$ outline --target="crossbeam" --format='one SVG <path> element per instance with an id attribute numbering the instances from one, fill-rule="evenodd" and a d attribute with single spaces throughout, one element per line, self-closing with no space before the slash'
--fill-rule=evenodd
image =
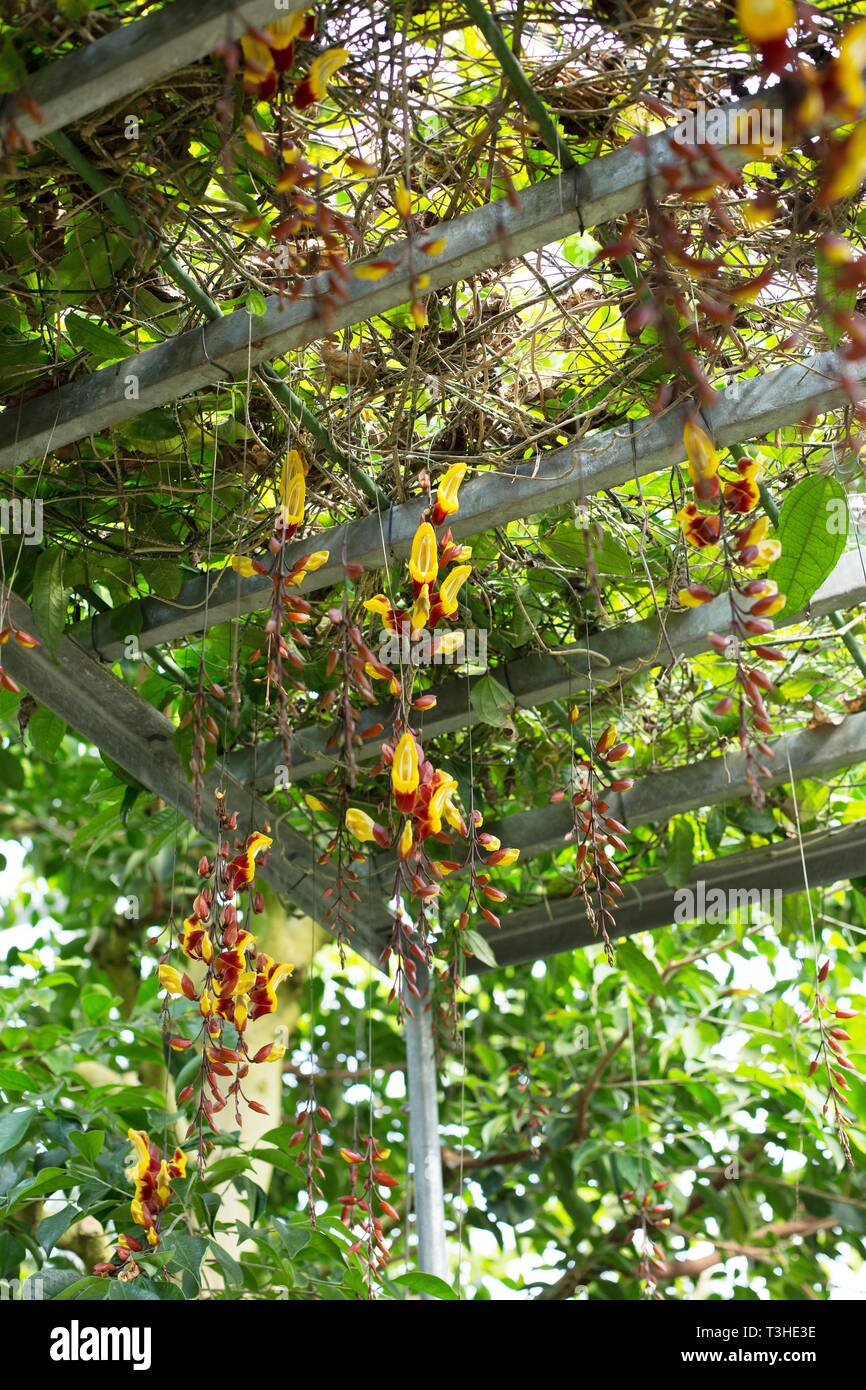
<path id="1" fill-rule="evenodd" d="M 538 905 L 504 914 L 499 932 L 486 926 L 483 932 L 495 954 L 498 967 L 525 963 L 599 943 L 587 924 L 581 902 L 578 898 L 541 899 Z M 713 889 L 742 893 L 780 892 L 783 896 L 782 913 L 784 918 L 784 896 L 805 890 L 799 841 L 792 839 L 773 846 L 735 853 L 697 864 L 687 885 L 697 898 L 699 881 L 704 883 L 705 899 Z M 810 888 L 840 883 L 862 873 L 866 855 L 866 825 L 859 823 L 840 830 L 814 832 L 802 838 Z M 619 902 L 611 935 L 615 939 L 673 924 L 683 898 L 659 873 L 623 884 L 624 898 Z M 681 928 L 684 944 L 694 940 L 685 918 Z M 474 959 L 469 966 L 477 974 L 491 968 Z"/>
<path id="2" fill-rule="evenodd" d="M 481 473 L 461 488 L 459 512 L 450 520 L 455 537 L 463 538 L 623 483 L 676 463 L 683 458 L 682 434 L 688 411 L 685 403 L 664 414 L 597 432 L 579 443 L 529 459 L 508 470 Z M 166 643 L 268 605 L 271 583 L 267 577 L 242 578 L 230 570 L 188 579 L 175 602 L 150 597 L 88 620 L 71 630 L 76 639 L 112 661 L 124 652 L 122 633 L 136 634 L 142 649 Z M 823 412 L 844 401 L 840 378 L 866 379 L 866 362 L 845 362 L 834 353 L 824 353 L 805 362 L 741 380 L 715 393 L 715 401 L 702 412 L 717 444 L 734 445 L 800 421 L 807 411 Z M 372 570 L 407 556 L 425 502 L 417 499 L 336 527 L 329 528 L 293 543 L 285 552 L 290 563 L 313 550 L 327 549 L 330 560 L 305 582 L 304 593 L 318 592 L 342 581 L 344 559 Z"/>
<path id="3" fill-rule="evenodd" d="M 612 793 L 606 797 L 612 817 L 631 827 L 655 822 L 664 823 L 682 812 L 744 799 L 750 792 L 745 776 L 746 754 L 736 752 L 649 774 L 637 779 L 628 793 Z M 775 757 L 767 763 L 771 775 L 760 778 L 761 787 L 770 788 L 790 782 L 789 758 L 794 777 L 827 778 L 847 767 L 866 761 L 866 713 L 848 715 L 841 724 L 812 729 L 799 729 L 772 742 Z M 522 811 L 484 827 L 508 845 L 520 848 L 522 860 L 565 847 L 563 837 L 572 827 L 572 814 L 567 802 Z"/>
<path id="4" fill-rule="evenodd" d="M 512 693 L 516 709 L 529 709 L 572 696 L 592 683 L 594 691 L 621 682 L 652 666 L 665 666 L 708 649 L 710 632 L 727 633 L 731 626 L 731 606 L 724 593 L 707 605 L 668 615 L 663 621 L 656 617 L 618 626 L 592 635 L 590 657 L 579 642 L 555 656 L 535 651 L 493 669 L 496 679 Z M 849 551 L 811 599 L 807 610 L 785 616 L 784 626 L 809 618 L 816 618 L 866 602 L 866 577 L 862 558 Z M 482 723 L 471 701 L 471 690 L 481 675 L 446 680 L 436 687 L 437 705 L 423 716 L 423 737 L 427 740 Z M 295 783 L 327 771 L 339 761 L 340 752 L 330 745 L 334 729 L 321 724 L 299 729 L 291 739 L 289 765 Z M 284 751 L 280 740 L 268 740 L 230 753 L 225 763 L 237 780 L 264 790 L 274 789 L 276 768 L 284 765 Z M 355 753 L 359 762 L 375 760 L 391 731 L 395 702 L 363 709 L 358 720 L 358 733 L 382 724 L 382 733 L 364 740 Z"/>
<path id="5" fill-rule="evenodd" d="M 309 280 L 306 294 L 289 304 L 272 296 L 263 315 L 252 317 L 243 309 L 198 328 L 6 411 L 0 419 L 0 470 L 7 469 L 220 381 L 229 376 L 244 380 L 251 367 L 409 301 L 413 276 L 424 270 L 434 291 L 637 208 L 644 200 L 648 186 L 659 187 L 659 169 L 670 160 L 671 131 L 650 136 L 643 154 L 630 145 L 523 190 L 520 207 L 512 207 L 505 197 L 438 226 L 429 236 L 446 239 L 443 252 L 433 257 L 408 255 L 405 241 L 380 250 L 376 258 L 395 260 L 396 268 L 377 282 L 350 277 L 347 299 L 323 316 L 319 308 L 331 285 L 328 272 Z M 730 147 L 729 158 L 745 157 L 743 147 Z M 128 399 L 130 377 L 136 380 L 136 399 Z"/>
<path id="6" fill-rule="evenodd" d="M 4 649 L 3 663 L 9 674 L 35 697 L 143 785 L 191 822 L 193 818 L 193 790 L 174 746 L 175 725 L 68 638 L 61 638 L 56 662 L 43 646 L 27 650 L 10 641 Z M 316 921 L 322 917 L 323 892 L 334 876 L 329 868 L 316 865 L 318 851 L 312 836 L 305 837 L 278 819 L 273 809 L 256 797 L 218 766 L 205 775 L 201 820 L 203 833 L 215 838 L 218 832 L 213 799 L 217 787 L 225 790 L 228 806 L 239 811 L 242 825 L 248 816 L 257 828 L 269 821 L 274 841 L 267 866 L 260 871 L 275 889 Z M 374 879 L 356 885 L 363 901 L 355 908 L 352 948 L 373 960 L 371 938 L 386 915 L 382 908 L 388 890 Z M 7 590 L 9 621 L 31 632 L 35 625 L 28 605 Z"/>
<path id="7" fill-rule="evenodd" d="M 0 111 L 0 147 L 7 143 L 12 125 L 31 144 L 125 97 L 141 91 L 186 66 L 207 56 L 218 42 L 226 37 L 239 38 L 248 26 L 263 24 L 305 7 L 308 0 L 287 0 L 278 11 L 273 0 L 178 0 L 147 17 L 128 24 L 44 67 L 28 78 L 23 88 L 7 97 Z M 25 97 L 37 104 L 40 120 L 17 103 Z"/>

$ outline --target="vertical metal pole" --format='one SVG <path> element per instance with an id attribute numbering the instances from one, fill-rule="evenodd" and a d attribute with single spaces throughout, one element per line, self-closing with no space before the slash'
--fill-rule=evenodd
<path id="1" fill-rule="evenodd" d="M 449 1280 L 446 1249 L 441 1151 L 440 1147 L 436 1065 L 427 973 L 419 966 L 416 983 L 423 996 L 421 1000 L 412 999 L 413 1016 L 405 1019 L 408 1094 L 410 1115 L 410 1148 L 414 1170 L 415 1213 L 418 1242 L 418 1265 L 421 1271 Z"/>

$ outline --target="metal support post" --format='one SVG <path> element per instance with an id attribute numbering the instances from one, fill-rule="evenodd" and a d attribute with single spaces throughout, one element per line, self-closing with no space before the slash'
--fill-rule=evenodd
<path id="1" fill-rule="evenodd" d="M 413 1015 L 405 1020 L 408 1095 L 410 1111 L 410 1150 L 414 1169 L 415 1213 L 418 1244 L 418 1266 L 421 1271 L 449 1280 L 445 1236 L 444 1208 L 435 1053 L 427 972 L 419 968 L 417 982 L 423 998 L 412 1001 Z"/>

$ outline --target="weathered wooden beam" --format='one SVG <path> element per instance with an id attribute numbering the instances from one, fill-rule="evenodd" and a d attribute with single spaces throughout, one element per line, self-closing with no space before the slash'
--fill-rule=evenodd
<path id="1" fill-rule="evenodd" d="M 746 759 L 742 752 L 704 758 L 691 764 L 638 777 L 629 793 L 613 793 L 607 798 L 613 816 L 629 827 L 650 823 L 664 823 L 682 812 L 745 799 L 750 791 L 745 777 Z M 866 713 L 848 715 L 841 724 L 795 731 L 772 742 L 775 757 L 767 761 L 771 775 L 761 778 L 761 786 L 768 788 L 789 783 L 788 756 L 795 777 L 826 778 L 843 769 L 866 761 Z M 564 847 L 564 837 L 573 823 L 567 802 L 524 810 L 484 827 L 508 845 L 519 847 L 523 860 Z"/>
<path id="2" fill-rule="evenodd" d="M 704 884 L 704 902 L 714 889 L 737 895 L 744 908 L 758 909 L 757 895 L 781 892 L 781 917 L 784 922 L 785 896 L 805 890 L 799 842 L 791 838 L 779 844 L 719 857 L 696 865 L 689 881 L 696 905 L 700 900 L 699 882 Z M 581 901 L 576 898 L 542 899 L 538 905 L 504 914 L 500 931 L 484 927 L 499 966 L 521 964 L 599 943 L 587 924 Z M 839 883 L 862 873 L 866 855 L 866 825 L 861 823 L 839 830 L 821 830 L 802 837 L 809 883 L 812 888 Z M 682 917 L 684 899 L 659 873 L 624 884 L 624 897 L 617 909 L 613 939 L 667 926 Z M 684 954 L 693 940 L 692 929 L 684 918 L 681 928 Z M 486 972 L 488 967 L 474 960 L 469 965 L 477 973 Z M 771 896 L 765 900 L 773 913 L 777 905 Z"/>
<path id="3" fill-rule="evenodd" d="M 308 0 L 288 0 L 278 8 L 274 0 L 179 0 L 142 19 L 120 26 L 117 30 L 43 67 L 30 76 L 20 91 L 7 96 L 0 110 L 0 147 L 7 143 L 11 126 L 33 144 L 65 126 L 77 123 L 95 111 L 144 89 L 186 66 L 207 56 L 222 38 L 239 38 L 249 25 L 262 25 L 305 7 Z M 18 104 L 22 97 L 37 103 L 41 120 Z"/>
<path id="4" fill-rule="evenodd" d="M 459 512 L 451 519 L 453 533 L 460 539 L 629 481 L 680 461 L 683 457 L 682 435 L 687 407 L 683 405 L 660 416 L 627 423 L 587 437 L 579 444 L 539 455 L 508 470 L 481 473 L 461 488 Z M 229 569 L 218 575 L 198 576 L 186 583 L 174 603 L 152 597 L 97 617 L 73 630 L 76 639 L 112 660 L 123 652 L 123 634 L 136 635 L 143 650 L 187 635 L 239 615 L 264 608 L 269 603 L 270 581 L 265 577 L 242 579 Z M 715 403 L 702 411 L 718 445 L 734 445 L 800 421 L 808 410 L 824 412 L 844 400 L 839 378 L 854 374 L 866 379 L 866 363 L 845 363 L 831 352 L 805 362 L 738 381 L 716 393 Z M 314 550 L 327 549 L 330 560 L 305 582 L 304 593 L 319 591 L 342 581 L 344 559 L 374 570 L 408 555 L 424 502 L 419 499 L 307 537 L 287 548 L 290 561 Z"/>
<path id="5" fill-rule="evenodd" d="M 3 663 L 9 674 L 38 700 L 189 821 L 193 819 L 193 789 L 174 747 L 175 725 L 68 638 L 61 638 L 55 661 L 44 646 L 26 650 L 10 641 L 3 650 Z M 217 766 L 205 778 L 201 820 L 203 833 L 215 838 L 217 831 L 213 794 L 218 787 L 225 790 L 228 806 L 239 811 L 243 824 L 249 815 L 257 828 L 270 821 L 274 840 L 268 864 L 261 872 L 274 888 L 316 921 L 322 919 L 323 891 L 332 877 L 328 868 L 315 864 L 319 851 L 312 838 L 306 838 L 278 819 L 273 810 Z M 363 901 L 355 908 L 353 948 L 372 959 L 370 941 L 385 914 L 383 906 L 387 890 L 374 878 L 359 885 Z M 11 623 L 32 632 L 36 629 L 29 607 L 13 594 L 9 594 Z"/>

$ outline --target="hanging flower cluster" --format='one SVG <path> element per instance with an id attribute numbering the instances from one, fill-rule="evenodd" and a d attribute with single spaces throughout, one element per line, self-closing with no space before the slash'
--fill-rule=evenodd
<path id="1" fill-rule="evenodd" d="M 668 141 L 670 157 L 658 171 L 664 192 L 693 207 L 690 217 L 661 207 L 651 186 L 647 188 L 645 234 L 636 215 L 628 218 L 619 236 L 601 249 L 597 258 L 617 262 L 635 297 L 626 319 L 626 331 L 637 340 L 647 331 L 646 346 L 657 348 L 672 377 L 660 383 L 649 406 L 653 412 L 663 411 L 681 394 L 688 394 L 702 406 L 713 404 L 714 392 L 701 357 L 718 360 L 748 309 L 773 285 L 774 266 L 731 272 L 732 255 L 722 253 L 722 243 L 737 244 L 736 264 L 743 265 L 743 234 L 772 222 L 780 208 L 779 196 L 766 186 L 733 207 L 729 194 L 744 187 L 743 161 L 777 157 L 786 146 L 807 150 L 817 163 L 817 205 L 826 205 L 854 195 L 866 178 L 866 21 L 861 20 L 843 31 L 836 60 L 816 65 L 812 55 L 817 35 L 822 46 L 827 36 L 816 12 L 787 0 L 737 0 L 739 28 L 760 53 L 762 73 L 773 83 L 737 109 L 722 107 L 711 113 L 719 124 L 700 141 L 681 133 L 678 113 L 654 96 L 645 95 L 644 104 L 674 130 Z M 861 400 L 862 385 L 843 363 L 866 357 L 866 319 L 844 305 L 832 313 L 845 336 L 837 351 L 843 365 L 836 371 L 839 384 L 855 405 Z M 692 514 L 693 534 L 711 545 L 715 521 Z M 809 38 L 812 50 L 801 57 L 796 48 L 800 30 Z M 842 273 L 849 284 L 862 284 L 863 266 Z M 650 154 L 646 136 L 632 141 L 637 153 Z M 781 345 L 793 350 L 802 336 L 795 331 Z"/>
<path id="2" fill-rule="evenodd" d="M 396 1223 L 400 1221 L 399 1213 L 388 1199 L 380 1195 L 383 1187 L 391 1196 L 399 1182 L 382 1167 L 390 1155 L 390 1150 L 379 1145 L 372 1136 L 365 1136 L 360 1140 L 361 1150 L 342 1148 L 339 1155 L 348 1165 L 350 1191 L 337 1199 L 341 1206 L 341 1220 L 348 1229 L 354 1227 L 355 1238 L 348 1249 L 347 1254 L 358 1254 L 364 1263 L 371 1279 L 383 1273 L 391 1257 L 384 1231 L 382 1217 Z"/>
<path id="3" fill-rule="evenodd" d="M 638 1276 L 643 1282 L 645 1297 L 658 1300 L 662 1297 L 657 1287 L 658 1277 L 667 1271 L 667 1263 L 664 1251 L 659 1243 L 659 1232 L 671 1224 L 672 1206 L 660 1196 L 669 1186 L 668 1181 L 659 1181 L 650 1185 L 639 1196 L 633 1189 L 620 1193 L 620 1200 L 626 1208 L 631 1208 L 630 1220 L 633 1230 L 632 1238 L 638 1257 Z"/>
<path id="4" fill-rule="evenodd" d="M 173 1195 L 172 1182 L 186 1177 L 187 1156 L 180 1148 L 175 1148 L 171 1159 L 162 1159 L 158 1149 L 145 1132 L 130 1128 L 127 1135 L 134 1149 L 134 1162 L 127 1175 L 135 1190 L 130 1209 L 133 1222 L 144 1230 L 147 1247 L 158 1247 L 161 1218 Z M 133 1236 L 121 1234 L 115 1254 L 116 1263 L 101 1262 L 94 1266 L 94 1274 L 107 1278 L 116 1274 L 123 1281 L 137 1277 L 139 1271 L 133 1256 L 143 1250 L 141 1242 Z"/>
<path id="5" fill-rule="evenodd" d="M 852 1074 L 857 1075 L 855 1066 L 845 1052 L 844 1044 L 850 1041 L 850 1035 L 842 1024 L 859 1015 L 854 1010 L 834 1007 L 826 997 L 827 981 L 831 971 L 829 959 L 817 965 L 816 982 L 810 1006 L 800 1017 L 800 1026 L 817 1025 L 816 1052 L 809 1065 L 808 1075 L 813 1078 L 822 1064 L 826 1075 L 827 1092 L 822 1111 L 826 1116 L 828 1108 L 832 1106 L 837 1135 L 846 1161 L 853 1166 L 848 1130 L 850 1122 L 844 1108 Z"/>
<path id="6" fill-rule="evenodd" d="M 303 523 L 305 513 L 307 464 L 299 449 L 289 449 L 282 465 L 279 483 L 279 499 L 273 530 L 268 544 L 269 562 L 245 556 L 233 556 L 229 564 L 243 577 L 254 575 L 270 576 L 272 585 L 271 610 L 265 625 L 267 651 L 265 707 L 269 708 L 273 691 L 277 703 L 279 731 L 285 763 L 289 763 L 291 730 L 290 697 L 286 688 L 285 663 L 302 672 L 305 664 L 299 648 L 309 648 L 310 641 L 301 629 L 310 621 L 313 606 L 295 591 L 307 575 L 321 568 L 328 560 L 329 552 L 325 550 L 311 552 L 289 564 L 285 549 Z"/>
<path id="7" fill-rule="evenodd" d="M 331 1113 L 325 1106 L 317 1103 L 315 1095 L 315 1072 L 311 1069 L 309 1081 L 309 1101 L 297 1111 L 295 1119 L 295 1132 L 289 1142 L 289 1148 L 298 1149 L 296 1163 L 299 1168 L 304 1168 L 306 1177 L 307 1207 L 312 1227 L 316 1227 L 316 1200 L 325 1197 L 321 1184 L 325 1175 L 321 1165 L 323 1150 L 323 1141 L 319 1126 L 319 1121 L 329 1125 L 333 1120 Z"/>
<path id="8" fill-rule="evenodd" d="M 383 621 L 383 641 L 396 651 L 397 670 L 372 652 L 350 625 L 346 625 L 346 641 L 353 644 L 352 664 L 364 661 L 364 678 L 386 680 L 398 702 L 376 771 L 390 770 L 392 812 L 401 822 L 394 833 L 361 808 L 344 804 L 340 824 L 358 844 L 375 843 L 384 849 L 394 845 L 397 851 L 389 942 L 382 954 L 383 964 L 394 958 L 396 966 L 392 997 L 397 996 L 401 1012 L 406 1005 L 405 994 L 421 997 L 416 982 L 418 964 L 430 964 L 431 953 L 427 927 L 428 908 L 440 895 L 442 878 L 462 867 L 456 860 L 431 858 L 429 847 L 432 840 L 450 846 L 453 833 L 465 840 L 470 832 L 459 804 L 457 781 L 449 772 L 436 768 L 424 753 L 419 730 L 411 723 L 411 711 L 425 711 L 435 706 L 436 696 L 428 692 L 412 698 L 413 673 L 418 663 L 460 650 L 464 634 L 439 626 L 458 615 L 460 590 L 471 573 L 471 549 L 457 544 L 449 530 L 439 539 L 435 531 L 459 510 L 459 489 L 467 469 L 461 462 L 447 469 L 428 508 L 421 517 L 412 543 L 408 566 L 412 598 L 411 607 L 381 593 L 365 601 L 366 610 Z M 473 837 L 468 861 L 472 894 L 480 892 L 500 902 L 505 898 L 476 867 L 476 843 Z M 491 863 L 515 862 L 517 851 L 501 851 L 500 843 L 487 836 Z M 419 905 L 416 921 L 405 907 L 410 898 Z M 381 724 L 364 733 L 367 737 L 384 732 Z M 339 831 L 326 852 L 330 854 L 339 842 Z M 460 917 L 460 926 L 468 923 L 468 909 Z M 473 830 L 481 826 L 479 816 L 473 818 Z M 349 748 L 343 726 L 344 752 Z M 337 611 L 331 621 L 343 621 Z"/>
<path id="9" fill-rule="evenodd" d="M 581 898 L 586 916 L 594 936 L 601 935 L 608 960 L 613 964 L 614 956 L 611 934 L 615 927 L 616 902 L 624 895 L 619 883 L 622 872 L 615 859 L 615 854 L 627 852 L 628 828 L 612 815 L 608 798 L 611 794 L 626 793 L 633 785 L 633 779 L 612 774 L 611 767 L 632 755 L 633 747 L 619 738 L 617 727 L 611 723 L 593 743 L 583 741 L 582 757 L 578 754 L 576 737 L 572 731 L 570 787 L 553 792 L 552 802 L 563 802 L 568 796 L 572 810 L 572 825 L 564 839 L 575 844 L 575 863 L 578 879 L 574 894 Z M 574 707 L 568 715 L 573 732 L 581 713 Z"/>
<path id="10" fill-rule="evenodd" d="M 205 1155 L 204 1127 L 232 1100 L 237 1123 L 240 1127 L 243 1083 L 251 1064 L 281 1061 L 286 1049 L 278 1040 L 250 1054 L 244 1034 L 248 1023 L 276 1011 L 276 989 L 293 971 L 292 965 L 277 962 L 259 949 L 254 934 L 242 923 L 238 905 L 239 893 L 246 891 L 248 913 L 263 910 L 262 896 L 253 891 L 257 859 L 273 843 L 269 835 L 256 831 L 233 858 L 225 835 L 237 827 L 237 813 L 227 813 L 223 793 L 217 793 L 216 808 L 221 838 L 213 863 L 203 858 L 198 866 L 203 881 L 189 916 L 185 919 L 179 946 L 185 958 L 204 967 L 204 977 L 198 988 L 189 974 L 178 970 L 164 958 L 159 967 L 159 982 L 167 995 L 165 1011 L 171 998 L 182 997 L 198 1005 L 202 1054 L 195 1115 L 188 1132 L 198 1129 L 200 1163 Z M 170 1048 L 182 1052 L 194 1047 L 197 1038 L 173 1034 L 168 1040 Z M 177 1099 L 182 1105 L 194 1095 L 195 1086 L 187 1085 Z M 257 1101 L 245 1102 L 258 1113 L 267 1113 Z M 225 1078 L 229 1083 L 224 1095 L 220 1083 Z"/>
<path id="11" fill-rule="evenodd" d="M 709 640 L 714 649 L 733 660 L 739 693 L 739 744 L 747 756 L 746 778 L 756 805 L 763 802 L 750 745 L 753 737 L 762 760 L 757 762 L 757 771 L 769 776 L 767 761 L 775 756 L 765 737 L 773 732 L 765 695 L 774 688 L 771 679 L 754 662 L 756 658 L 771 661 L 783 661 L 783 653 L 764 644 L 747 645 L 748 638 L 765 637 L 774 629 L 773 616 L 783 609 L 786 599 L 773 579 L 749 576 L 766 568 L 782 553 L 779 540 L 768 536 L 770 521 L 765 515 L 738 525 L 738 518 L 752 514 L 760 501 L 761 464 L 745 456 L 725 471 L 709 436 L 694 419 L 685 426 L 684 443 L 694 496 L 676 515 L 688 547 L 699 550 L 721 547 L 721 561 L 730 603 L 730 636 L 711 632 Z M 716 597 L 716 590 L 706 583 L 693 583 L 678 592 L 678 600 L 687 607 L 698 607 Z M 729 715 L 734 706 L 734 697 L 726 695 L 713 707 L 717 716 Z"/>
<path id="12" fill-rule="evenodd" d="M 346 241 L 357 238 L 352 223 L 328 206 L 321 195 L 330 177 L 304 154 L 305 132 L 294 113 L 307 111 L 326 97 L 329 85 L 350 58 L 347 49 L 335 46 L 314 57 L 302 77 L 295 74 L 296 43 L 314 39 L 316 24 L 314 15 L 297 11 L 262 28 L 250 27 L 238 45 L 220 45 L 218 53 L 230 78 L 238 78 L 257 106 L 268 103 L 272 132 L 265 130 L 253 114 L 244 117 L 243 136 L 258 160 L 257 183 L 263 163 L 268 185 L 264 206 L 239 221 L 238 230 L 246 234 L 258 234 L 272 243 L 271 256 L 275 273 L 274 288 L 290 299 L 299 295 L 304 279 L 313 269 L 331 271 L 326 288 L 318 290 L 318 312 L 325 320 L 335 305 L 347 297 L 348 272 L 343 248 Z M 311 266 L 295 242 L 312 231 L 317 242 L 317 264 Z M 232 97 L 228 92 L 219 107 L 228 121 L 231 117 Z"/>
<path id="13" fill-rule="evenodd" d="M 786 96 L 786 135 L 789 144 L 798 136 L 809 136 L 815 141 L 812 152 L 819 158 L 817 203 L 826 205 L 855 195 L 866 177 L 866 121 L 862 120 L 866 99 L 866 21 L 861 20 L 847 27 L 840 38 L 838 56 L 831 62 L 818 65 L 809 57 L 800 57 L 797 51 L 798 17 L 793 0 L 738 0 L 737 11 L 740 29 L 759 52 L 763 73 L 775 77 L 782 74 Z M 819 28 L 817 11 L 804 6 L 800 26 L 810 37 L 823 31 Z M 841 135 L 833 134 L 833 126 L 845 127 Z"/>

